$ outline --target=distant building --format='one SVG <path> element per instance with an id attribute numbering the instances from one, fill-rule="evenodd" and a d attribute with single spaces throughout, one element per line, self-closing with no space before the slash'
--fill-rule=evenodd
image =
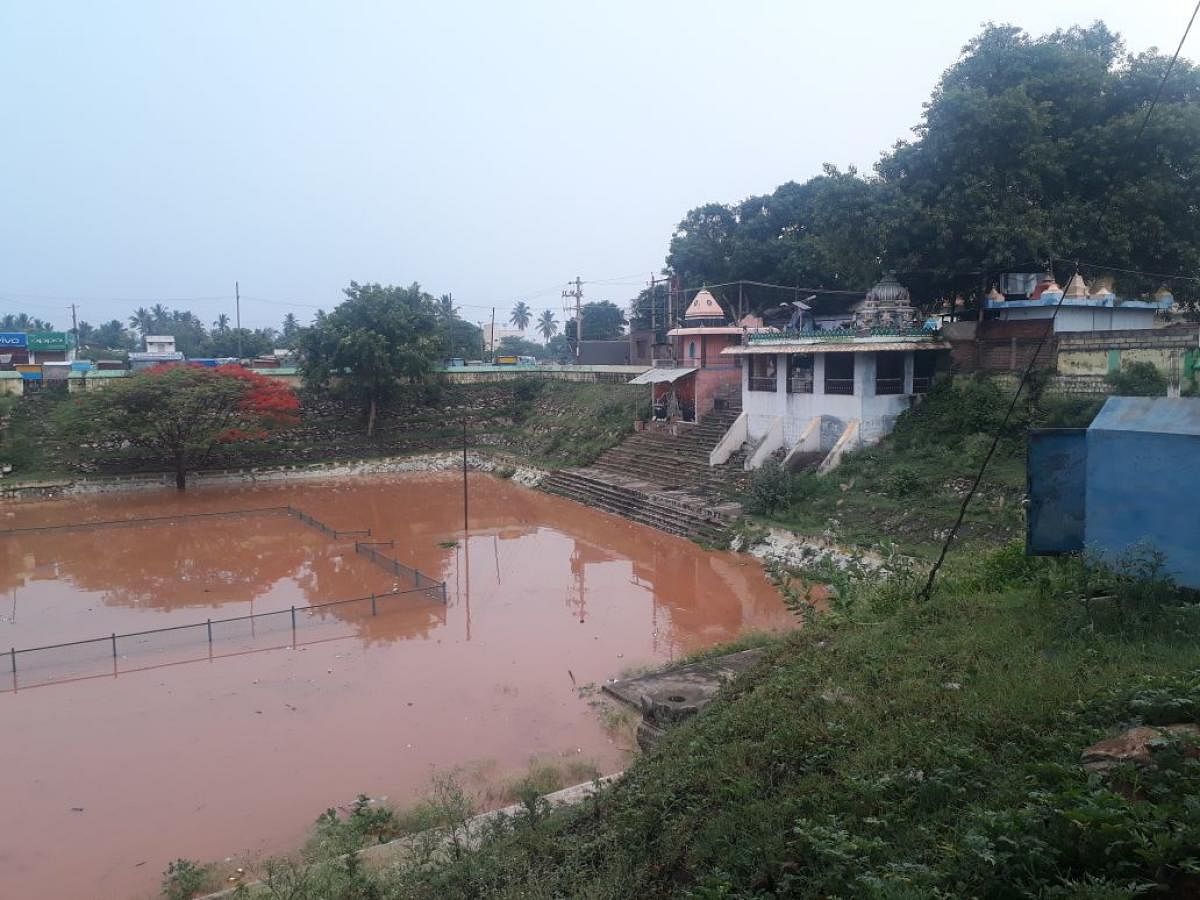
<path id="1" fill-rule="evenodd" d="M 580 365 L 630 365 L 630 343 L 626 338 L 616 340 L 584 340 L 580 342 L 578 355 L 573 362 Z"/>
<path id="2" fill-rule="evenodd" d="M 915 397 L 928 391 L 937 370 L 948 366 L 948 347 L 931 327 L 919 324 L 907 290 L 889 274 L 873 287 L 863 302 L 854 307 L 849 328 L 813 328 L 806 325 L 797 330 L 764 329 L 747 332 L 745 343 L 722 350 L 722 357 L 744 362 L 740 373 L 742 412 L 711 461 L 720 465 L 744 443 L 749 445 L 745 468 L 756 468 L 773 454 L 784 450 L 787 462 L 820 457 L 831 467 L 844 451 L 876 442 L 891 430 L 899 414 L 910 407 Z"/>
<path id="3" fill-rule="evenodd" d="M 483 330 L 484 341 L 488 351 L 493 352 L 497 350 L 505 337 L 528 338 L 527 332 L 513 327 L 499 325 L 493 326 L 486 323 L 482 326 Z"/>
<path id="4" fill-rule="evenodd" d="M 146 348 L 144 352 L 129 352 L 129 358 L 130 368 L 136 370 L 152 367 L 156 365 L 182 363 L 185 355 L 176 351 L 176 344 L 174 336 L 168 335 L 145 335 L 144 342 Z"/>
<path id="5" fill-rule="evenodd" d="M 144 339 L 145 349 L 145 353 L 158 354 L 172 354 L 176 352 L 176 341 L 174 336 L 168 335 L 146 335 Z"/>
<path id="6" fill-rule="evenodd" d="M 1054 319 L 1054 333 L 1143 329 L 1155 328 L 1175 303 L 1172 294 L 1164 288 L 1151 299 L 1118 298 L 1107 280 L 1099 279 L 1089 286 L 1078 272 L 1070 279 L 1065 289 L 1059 286 L 1051 274 L 1013 273 L 1002 276 L 999 290 L 994 286 L 985 298 L 983 307 L 987 317 L 1009 322 Z"/>

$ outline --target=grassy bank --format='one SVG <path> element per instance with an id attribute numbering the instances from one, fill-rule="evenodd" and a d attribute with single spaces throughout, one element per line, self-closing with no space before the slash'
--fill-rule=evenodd
<path id="1" fill-rule="evenodd" d="M 214 469 L 364 459 L 461 447 L 464 425 L 472 446 L 502 449 L 549 468 L 587 463 L 631 432 L 637 410 L 647 400 L 644 388 L 528 379 L 477 385 L 440 385 L 410 389 L 380 413 L 374 436 L 367 438 L 362 411 L 317 395 L 302 393 L 299 424 L 261 441 L 217 446 L 201 468 Z M 167 471 L 164 461 L 143 455 L 137 448 L 77 446 L 61 438 L 56 425 L 58 407 L 71 399 L 44 395 L 12 401 L 7 412 L 1 407 L 0 461 L 14 466 L 14 482 L 93 475 Z"/>
<path id="2" fill-rule="evenodd" d="M 1200 874 L 1200 763 L 1187 748 L 1164 741 L 1149 768 L 1119 767 L 1106 775 L 1088 773 L 1080 764 L 1080 750 L 1133 724 L 1194 722 L 1200 714 L 1200 615 L 1162 582 L 1087 573 L 1076 560 L 1026 560 L 1015 547 L 976 558 L 959 557 L 929 604 L 915 603 L 905 576 L 884 585 L 865 583 L 807 629 L 771 644 L 764 662 L 697 718 L 671 732 L 654 753 L 638 759 L 618 785 L 580 808 L 549 814 L 531 800 L 527 813 L 491 833 L 477 851 L 434 850 L 380 874 L 354 871 L 315 852 L 304 870 L 322 890 L 265 896 L 439 898 L 510 897 L 1065 897 L 1194 896 Z M 1079 590 L 1109 596 L 1085 605 L 1074 596 Z"/>
<path id="3" fill-rule="evenodd" d="M 790 475 L 770 465 L 757 474 L 744 504 L 760 522 L 812 534 L 830 531 L 843 543 L 874 546 L 885 540 L 911 556 L 931 557 L 953 521 L 995 434 L 1001 432 L 1000 442 L 964 522 L 961 539 L 994 545 L 1019 535 L 1023 527 L 1022 501 L 1025 493 L 1025 436 L 1029 427 L 1064 427 L 1088 424 L 1100 406 L 1100 399 L 1048 397 L 1036 383 L 1022 398 L 1011 421 L 1002 429 L 1003 416 L 1011 399 L 990 381 L 963 377 L 938 384 L 921 404 L 901 415 L 894 432 L 879 445 L 846 455 L 840 467 L 826 477 L 813 474 Z"/>

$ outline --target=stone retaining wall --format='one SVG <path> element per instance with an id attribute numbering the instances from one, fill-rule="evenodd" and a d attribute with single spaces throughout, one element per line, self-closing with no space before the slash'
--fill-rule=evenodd
<path id="1" fill-rule="evenodd" d="M 462 452 L 444 452 L 346 462 L 321 463 L 301 466 L 273 466 L 196 472 L 189 475 L 189 484 L 194 487 L 217 484 L 371 476 L 420 472 L 456 471 L 462 466 Z M 65 481 L 6 485 L 0 482 L 0 501 L 42 499 L 76 495 L 155 489 L 174 486 L 174 476 L 171 472 L 120 476 L 106 476 Z M 503 453 L 471 450 L 467 454 L 468 468 L 473 471 L 511 473 L 511 479 L 527 487 L 537 486 L 548 473 Z"/>

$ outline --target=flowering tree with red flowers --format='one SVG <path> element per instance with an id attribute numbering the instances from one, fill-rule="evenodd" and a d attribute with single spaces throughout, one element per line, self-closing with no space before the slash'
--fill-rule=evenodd
<path id="1" fill-rule="evenodd" d="M 161 365 L 139 372 L 98 391 L 77 396 L 69 414 L 71 429 L 93 441 L 128 443 L 157 455 L 175 472 L 177 489 L 185 489 L 187 472 L 203 460 L 217 444 L 260 440 L 274 430 L 296 424 L 299 405 L 295 392 L 279 381 L 232 364 L 213 368 Z"/>

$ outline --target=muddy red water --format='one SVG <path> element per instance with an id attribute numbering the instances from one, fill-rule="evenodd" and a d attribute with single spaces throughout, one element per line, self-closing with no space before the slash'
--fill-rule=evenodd
<path id="1" fill-rule="evenodd" d="M 22 654 L 14 692 L 7 658 L 0 679 L 0 792 L 8 812 L 0 846 L 0 894 L 8 898 L 154 897 L 166 862 L 180 856 L 209 860 L 287 852 L 299 846 L 316 814 L 365 793 L 402 805 L 423 795 L 435 770 L 467 769 L 497 783 L 524 771 L 532 758 L 587 761 L 606 773 L 624 767 L 629 751 L 575 687 L 604 681 L 630 668 L 663 661 L 746 633 L 795 625 L 756 562 L 744 556 L 704 551 L 689 542 L 488 476 L 471 476 L 469 539 L 463 540 L 461 481 L 447 474 L 98 496 L 0 506 L 0 529 L 292 505 L 340 530 L 370 529 L 382 552 L 447 583 L 447 603 L 419 594 L 383 597 L 407 581 L 354 551 L 354 536 L 334 538 L 280 511 L 0 536 L 0 647 L 28 648 L 278 610 L 281 615 L 218 627 L 211 650 L 201 627 L 121 641 L 81 660 L 72 648 Z M 379 595 L 374 616 L 368 599 L 306 614 L 302 606 Z M 289 630 L 292 605 L 301 607 L 297 631 Z"/>

